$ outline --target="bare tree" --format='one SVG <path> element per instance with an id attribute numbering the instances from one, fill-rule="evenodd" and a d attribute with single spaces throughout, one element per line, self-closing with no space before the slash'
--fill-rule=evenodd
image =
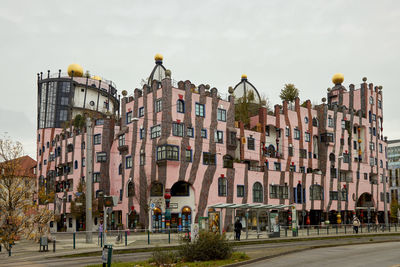
<path id="1" fill-rule="evenodd" d="M 39 209 L 35 204 L 32 197 L 35 189 L 35 180 L 21 164 L 21 157 L 23 153 L 22 145 L 18 142 L 14 142 L 9 139 L 0 139 L 0 242 L 8 251 L 14 243 L 21 238 L 26 238 L 36 240 L 42 235 L 48 232 L 48 222 L 53 219 L 52 214 L 47 208 Z"/>

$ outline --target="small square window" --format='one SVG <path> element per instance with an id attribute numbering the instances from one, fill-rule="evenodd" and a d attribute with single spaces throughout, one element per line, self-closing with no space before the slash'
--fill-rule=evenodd
<path id="1" fill-rule="evenodd" d="M 188 127 L 187 130 L 187 136 L 190 137 L 194 137 L 194 129 L 192 127 Z"/>
<path id="2" fill-rule="evenodd" d="M 141 117 L 145 116 L 144 115 L 144 107 L 140 107 L 138 112 L 138 116 Z"/>
<path id="3" fill-rule="evenodd" d="M 204 104 L 196 103 L 195 106 L 195 112 L 196 116 L 205 117 L 205 106 Z"/>
<path id="4" fill-rule="evenodd" d="M 97 152 L 96 154 L 96 158 L 97 162 L 106 162 L 107 160 L 107 153 L 105 152 Z"/>
<path id="5" fill-rule="evenodd" d="M 205 129 L 201 129 L 201 137 L 203 138 L 207 138 L 207 130 Z"/>
<path id="6" fill-rule="evenodd" d="M 192 162 L 192 150 L 190 149 L 186 149 L 185 154 L 185 161 L 188 162 Z"/>
<path id="7" fill-rule="evenodd" d="M 245 189 L 244 185 L 237 185 L 237 197 L 244 197 L 244 192 L 245 192 L 244 188 Z"/>
<path id="8" fill-rule="evenodd" d="M 217 111 L 217 117 L 218 121 L 222 121 L 225 122 L 226 120 L 226 110 L 224 109 L 220 109 L 220 107 Z"/>
<path id="9" fill-rule="evenodd" d="M 95 145 L 101 144 L 101 134 L 97 134 L 95 135 L 94 136 L 93 142 L 94 144 Z"/>

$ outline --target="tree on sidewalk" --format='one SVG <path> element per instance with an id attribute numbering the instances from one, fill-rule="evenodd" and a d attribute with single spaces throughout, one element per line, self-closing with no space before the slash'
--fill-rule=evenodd
<path id="1" fill-rule="evenodd" d="M 17 240 L 23 237 L 30 239 L 37 240 L 39 237 L 47 232 L 46 227 L 48 228 L 48 222 L 53 219 L 51 212 L 47 209 L 39 209 L 35 204 L 33 200 L 33 196 L 35 188 L 35 178 L 28 174 L 28 170 L 21 165 L 23 157 L 21 157 L 23 152 L 22 145 L 18 142 L 13 142 L 11 139 L 0 139 L 0 242 L 8 251 Z"/>

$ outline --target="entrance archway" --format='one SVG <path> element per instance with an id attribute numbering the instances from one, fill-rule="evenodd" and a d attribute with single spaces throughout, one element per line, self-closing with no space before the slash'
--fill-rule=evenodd
<path id="1" fill-rule="evenodd" d="M 361 223 L 367 223 L 374 222 L 375 220 L 375 208 L 373 196 L 369 193 L 365 192 L 365 193 L 361 194 L 358 199 L 356 203 L 356 216 L 360 219 Z"/>

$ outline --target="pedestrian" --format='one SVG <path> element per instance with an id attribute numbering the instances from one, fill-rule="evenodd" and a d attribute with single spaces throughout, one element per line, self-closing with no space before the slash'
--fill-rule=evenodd
<path id="1" fill-rule="evenodd" d="M 353 224 L 353 230 L 357 235 L 358 233 L 358 229 L 360 225 L 360 222 L 358 218 L 354 215 L 353 218 L 352 222 Z"/>
<path id="2" fill-rule="evenodd" d="M 235 240 L 240 241 L 240 237 L 242 228 L 243 228 L 241 223 L 239 219 L 240 218 L 237 218 L 235 223 L 234 226 L 235 236 Z"/>

